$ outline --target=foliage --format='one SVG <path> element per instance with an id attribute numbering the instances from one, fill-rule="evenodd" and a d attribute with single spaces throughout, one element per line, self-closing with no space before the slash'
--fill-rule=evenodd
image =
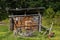
<path id="1" fill-rule="evenodd" d="M 57 15 L 56 14 L 53 9 L 54 8 L 49 7 L 47 10 L 46 8 L 45 15 L 47 18 L 53 18 Z"/>
<path id="2" fill-rule="evenodd" d="M 0 0 L 0 18 L 2 20 L 2 19 L 5 19 L 8 14 L 7 14 L 7 12 L 6 12 L 6 8 L 30 8 L 30 7 L 45 7 L 46 9 L 46 11 L 49 10 L 50 12 L 53 11 L 53 14 L 52 13 L 48 13 L 49 15 L 47 15 L 47 13 L 46 13 L 46 16 L 49 16 L 51 17 L 56 14 L 57 11 L 59 11 L 60 10 L 60 0 Z M 2 13 L 3 11 L 5 11 L 3 14 Z M 59 16 L 60 14 L 58 14 Z M 1 15 L 3 15 L 1 16 Z M 51 8 L 51 9 L 50 9 Z M 2 11 L 1 11 L 2 10 Z M 6 14 L 7 14 L 7 15 Z"/>

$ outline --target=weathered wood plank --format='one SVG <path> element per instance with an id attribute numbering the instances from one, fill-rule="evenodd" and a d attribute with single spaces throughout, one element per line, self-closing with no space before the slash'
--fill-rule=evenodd
<path id="1" fill-rule="evenodd" d="M 41 28 L 42 22 L 42 17 L 40 13 L 41 12 L 38 12 L 39 16 L 39 32 L 41 32 Z"/>

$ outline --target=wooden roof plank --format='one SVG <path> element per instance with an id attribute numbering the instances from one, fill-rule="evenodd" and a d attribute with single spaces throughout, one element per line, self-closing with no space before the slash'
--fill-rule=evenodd
<path id="1" fill-rule="evenodd" d="M 23 11 L 34 10 L 42 10 L 40 9 L 44 10 L 46 8 L 44 7 L 39 7 L 35 8 L 23 8 L 17 9 L 19 8 L 15 9 L 9 9 L 9 11 Z"/>

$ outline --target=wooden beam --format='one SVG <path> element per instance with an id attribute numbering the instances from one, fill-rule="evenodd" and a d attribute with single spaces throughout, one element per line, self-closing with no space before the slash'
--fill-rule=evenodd
<path id="1" fill-rule="evenodd" d="M 11 17 L 15 17 L 18 16 L 22 17 L 27 16 L 25 15 L 10 15 L 9 18 Z M 32 14 L 34 15 L 26 15 L 28 16 L 38 16 L 38 14 Z"/>
<path id="2" fill-rule="evenodd" d="M 12 32 L 14 29 L 14 21 L 12 17 L 8 19 L 10 19 L 10 27 L 9 27 Z"/>
<path id="3" fill-rule="evenodd" d="M 39 32 L 41 32 L 41 28 L 42 22 L 42 17 L 40 12 L 38 12 L 39 18 Z"/>

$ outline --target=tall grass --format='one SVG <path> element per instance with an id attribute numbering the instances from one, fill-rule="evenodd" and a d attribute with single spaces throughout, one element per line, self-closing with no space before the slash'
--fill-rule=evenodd
<path id="1" fill-rule="evenodd" d="M 22 36 L 18 37 L 15 37 L 13 34 L 13 32 L 9 31 L 9 26 L 5 25 L 0 25 L 0 40 L 60 40 L 60 25 L 59 27 L 60 23 L 59 21 L 60 19 L 58 18 L 56 18 L 55 21 L 56 21 L 53 26 L 52 32 L 56 33 L 55 34 L 55 36 L 49 39 L 47 36 L 48 35 L 42 35 L 41 33 L 37 32 L 33 33 L 36 34 L 35 36 L 31 37 L 20 37 Z M 49 28 L 51 25 L 50 19 L 42 19 L 42 24 L 45 26 Z M 7 20 L 3 21 L 6 22 L 8 25 L 9 23 L 8 18 Z M 8 21 L 8 22 L 7 23 L 7 21 Z"/>

